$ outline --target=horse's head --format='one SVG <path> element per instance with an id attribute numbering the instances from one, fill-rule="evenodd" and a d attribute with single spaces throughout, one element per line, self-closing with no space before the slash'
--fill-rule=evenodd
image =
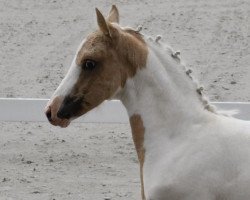
<path id="1" fill-rule="evenodd" d="M 123 28 L 118 25 L 119 19 L 119 15 L 117 7 L 113 6 L 107 18 L 105 19 L 98 9 L 96 9 L 97 19 L 99 30 L 92 33 L 86 38 L 83 41 L 78 50 L 70 68 L 67 74 L 53 95 L 46 108 L 46 114 L 51 124 L 65 127 L 69 125 L 70 121 L 84 114 L 100 104 L 105 100 L 113 98 L 118 93 L 121 91 L 125 84 L 127 79 L 135 74 L 137 69 L 145 66 L 147 54 L 147 48 L 141 35 L 137 32 L 128 28 Z"/>

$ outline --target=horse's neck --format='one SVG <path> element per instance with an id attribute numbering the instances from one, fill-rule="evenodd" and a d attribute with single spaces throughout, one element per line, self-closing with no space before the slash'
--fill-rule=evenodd
<path id="1" fill-rule="evenodd" d="M 162 128 L 167 127 L 169 134 L 173 134 L 174 129 L 179 128 L 183 125 L 184 127 L 189 123 L 195 123 L 203 120 L 203 116 L 207 114 L 197 93 L 195 86 L 190 79 L 185 73 L 184 69 L 181 69 L 178 62 L 165 52 L 159 51 L 153 47 L 149 49 L 149 53 L 146 67 L 143 69 L 138 71 L 135 76 L 127 81 L 121 97 L 120 97 L 127 110 L 130 117 L 136 114 L 141 116 L 143 123 L 147 130 L 155 132 Z"/>

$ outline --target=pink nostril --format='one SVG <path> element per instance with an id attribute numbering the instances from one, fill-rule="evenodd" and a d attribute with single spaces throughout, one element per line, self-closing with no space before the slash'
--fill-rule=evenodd
<path id="1" fill-rule="evenodd" d="M 46 115 L 48 120 L 51 121 L 52 121 L 51 115 L 51 111 L 50 108 L 47 112 L 46 110 Z"/>

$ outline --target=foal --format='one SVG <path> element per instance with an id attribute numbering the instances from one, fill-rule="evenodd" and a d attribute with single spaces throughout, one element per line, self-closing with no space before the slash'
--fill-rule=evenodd
<path id="1" fill-rule="evenodd" d="M 216 111 L 203 96 L 201 90 L 193 81 L 189 71 L 181 63 L 178 52 L 174 52 L 171 48 L 159 41 L 160 37 L 154 40 L 142 35 L 136 30 L 119 26 L 119 15 L 117 7 L 113 6 L 106 20 L 96 8 L 98 30 L 90 34 L 81 44 L 66 76 L 50 100 L 46 109 L 46 114 L 51 124 L 63 127 L 67 127 L 72 120 L 86 113 L 108 99 L 120 99 L 128 111 L 135 146 L 140 164 L 141 190 L 143 200 L 250 200 L 250 123 L 216 114 Z"/>

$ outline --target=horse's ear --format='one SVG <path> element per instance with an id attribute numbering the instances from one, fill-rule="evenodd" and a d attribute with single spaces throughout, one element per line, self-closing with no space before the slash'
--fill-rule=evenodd
<path id="1" fill-rule="evenodd" d="M 96 8 L 97 22 L 100 29 L 105 35 L 111 37 L 110 30 L 106 21 L 104 17 L 100 11 Z"/>
<path id="2" fill-rule="evenodd" d="M 117 23 L 119 23 L 119 12 L 116 6 L 114 5 L 112 5 L 112 7 L 107 18 L 107 21 L 111 22 L 112 24 L 112 22 Z"/>

